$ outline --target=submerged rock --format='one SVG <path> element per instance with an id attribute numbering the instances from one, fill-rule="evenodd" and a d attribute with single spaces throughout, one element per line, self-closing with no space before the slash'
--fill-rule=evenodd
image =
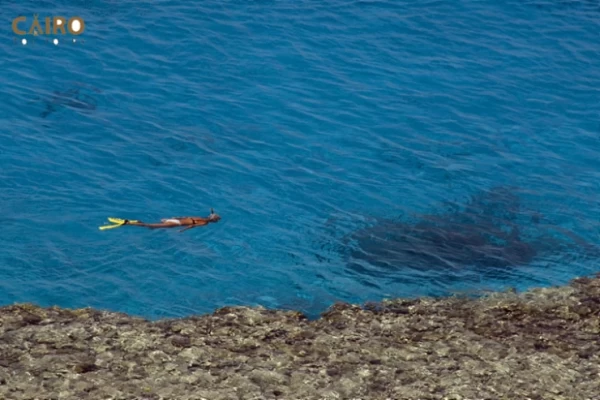
<path id="1" fill-rule="evenodd" d="M 575 279 L 569 286 L 532 290 L 525 293 L 499 293 L 476 299 L 463 298 L 392 300 L 363 305 L 335 304 L 317 320 L 310 321 L 298 312 L 268 310 L 260 308 L 226 307 L 208 315 L 169 320 L 150 321 L 117 313 L 86 309 L 73 310 L 24 304 L 0 307 L 0 399 L 351 399 L 595 399 L 600 391 L 600 277 Z"/>
<path id="2" fill-rule="evenodd" d="M 566 259 L 577 257 L 595 262 L 600 259 L 600 248 L 574 232 L 544 220 L 536 210 L 527 206 L 518 195 L 520 188 L 509 186 L 498 186 L 471 194 L 466 204 L 445 204 L 432 214 L 416 215 L 409 218 L 372 219 L 368 225 L 345 234 L 334 248 L 345 262 L 347 271 L 353 275 L 403 282 L 410 280 L 410 275 L 434 276 L 447 282 L 465 280 L 464 272 L 471 273 L 478 279 L 504 279 L 514 277 L 520 268 L 541 263 L 548 265 L 563 264 Z"/>
<path id="3" fill-rule="evenodd" d="M 46 118 L 53 113 L 63 108 L 68 108 L 88 112 L 96 110 L 97 105 L 97 101 L 94 94 L 101 93 L 100 89 L 87 85 L 77 84 L 67 90 L 59 91 L 55 91 L 48 97 L 42 100 L 45 105 L 45 109 L 40 114 L 41 118 Z"/>

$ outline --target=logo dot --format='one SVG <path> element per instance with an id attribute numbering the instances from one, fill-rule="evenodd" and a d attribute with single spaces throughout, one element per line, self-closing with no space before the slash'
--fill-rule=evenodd
<path id="1" fill-rule="evenodd" d="M 58 45 L 58 41 L 59 43 L 58 39 L 55 38 L 53 42 L 54 42 L 55 45 Z"/>
<path id="2" fill-rule="evenodd" d="M 22 44 L 25 45 L 27 44 L 27 41 L 24 37 L 22 40 Z"/>

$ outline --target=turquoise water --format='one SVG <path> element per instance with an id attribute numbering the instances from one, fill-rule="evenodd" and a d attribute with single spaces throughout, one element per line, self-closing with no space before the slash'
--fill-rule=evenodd
<path id="1" fill-rule="evenodd" d="M 164 0 L 148 2 L 116 1 L 72 1 L 68 7 L 50 1 L 2 2 L 1 62 L 0 203 L 4 218 L 0 236 L 0 305 L 26 301 L 69 307 L 91 306 L 155 318 L 210 312 L 219 306 L 240 304 L 299 309 L 314 317 L 335 301 L 362 302 L 392 296 L 418 296 L 458 291 L 560 284 L 597 270 L 597 258 L 574 246 L 535 261 L 496 279 L 483 273 L 467 280 L 442 278 L 435 270 L 421 273 L 394 267 L 381 279 L 352 272 L 337 240 L 360 229 L 368 219 L 438 212 L 446 200 L 461 204 L 476 193 L 500 186 L 515 186 L 523 205 L 543 216 L 545 222 L 577 233 L 590 244 L 598 244 L 600 173 L 600 7 L 588 1 L 281 1 L 176 2 Z M 12 19 L 23 14 L 32 22 L 33 14 L 84 17 L 85 31 L 74 44 L 71 37 L 58 35 L 58 46 L 34 36 L 23 46 L 10 29 Z M 177 215 L 206 215 L 212 206 L 222 217 L 220 223 L 184 232 L 130 228 L 98 231 L 109 216 L 153 221 Z M 542 227 L 522 222 L 532 235 Z"/>

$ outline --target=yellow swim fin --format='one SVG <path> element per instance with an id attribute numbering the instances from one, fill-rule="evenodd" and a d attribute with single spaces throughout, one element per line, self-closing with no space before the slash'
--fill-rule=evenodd
<path id="1" fill-rule="evenodd" d="M 124 224 L 115 224 L 113 225 L 108 225 L 100 226 L 99 228 L 100 230 L 104 230 L 116 228 L 121 226 Z"/>
<path id="2" fill-rule="evenodd" d="M 100 226 L 99 229 L 102 230 L 113 229 L 124 225 L 126 221 L 133 222 L 139 222 L 135 220 L 126 220 L 118 218 L 110 217 L 107 219 L 114 224 L 112 225 L 108 225 Z"/>

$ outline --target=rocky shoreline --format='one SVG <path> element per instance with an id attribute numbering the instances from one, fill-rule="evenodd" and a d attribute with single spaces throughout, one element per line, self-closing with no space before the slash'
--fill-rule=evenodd
<path id="1" fill-rule="evenodd" d="M 563 287 L 531 290 L 525 293 L 497 293 L 478 299 L 461 298 L 398 300 L 363 305 L 335 304 L 317 320 L 309 321 L 301 313 L 253 308 L 223 308 L 210 315 L 169 320 L 150 321 L 117 313 L 86 309 L 41 308 L 27 303 L 0 308 L 0 399 L 215 399 L 516 399 L 600 399 L 600 276 L 593 278 L 580 278 Z"/>

